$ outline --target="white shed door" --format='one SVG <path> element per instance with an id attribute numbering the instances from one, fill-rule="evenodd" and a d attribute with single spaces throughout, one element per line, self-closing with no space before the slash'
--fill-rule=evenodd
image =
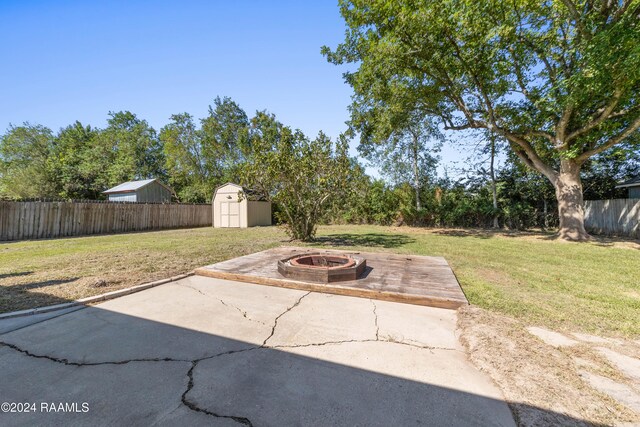
<path id="1" fill-rule="evenodd" d="M 239 214 L 239 205 L 241 204 L 235 201 L 229 202 L 221 202 L 221 206 L 220 215 L 221 215 L 220 220 L 221 227 L 240 227 Z"/>

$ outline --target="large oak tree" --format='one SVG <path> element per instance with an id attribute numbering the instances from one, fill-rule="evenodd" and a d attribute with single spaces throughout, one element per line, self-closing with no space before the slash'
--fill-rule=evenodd
<path id="1" fill-rule="evenodd" d="M 340 9 L 348 28 L 344 42 L 333 51 L 325 47 L 323 52 L 333 64 L 356 63 L 357 71 L 345 73 L 345 78 L 355 91 L 352 109 L 355 124 L 380 115 L 379 110 L 393 115 L 415 110 L 440 119 L 447 130 L 486 129 L 505 138 L 520 160 L 546 177 L 554 186 L 559 207 L 560 237 L 570 240 L 586 240 L 580 170 L 588 159 L 623 142 L 637 144 L 640 119 L 640 0 L 442 0 L 436 1 L 340 0 Z"/>

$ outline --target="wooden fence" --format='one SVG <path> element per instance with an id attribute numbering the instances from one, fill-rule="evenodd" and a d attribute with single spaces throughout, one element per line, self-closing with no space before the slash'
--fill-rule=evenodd
<path id="1" fill-rule="evenodd" d="M 208 226 L 212 226 L 212 210 L 209 204 L 157 204 L 135 203 L 81 202 L 0 201 L 0 241 L 49 238 L 84 235 L 115 233 L 137 231 Z"/>
<path id="2" fill-rule="evenodd" d="M 598 234 L 627 236 L 635 238 L 640 238 L 640 199 L 612 199 L 608 200 L 585 201 L 585 225 L 588 231 Z"/>

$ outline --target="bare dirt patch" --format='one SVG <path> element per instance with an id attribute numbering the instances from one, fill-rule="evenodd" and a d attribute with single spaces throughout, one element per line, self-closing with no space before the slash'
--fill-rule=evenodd
<path id="1" fill-rule="evenodd" d="M 630 341 L 612 340 L 609 344 L 580 342 L 579 344 L 566 347 L 556 347 L 546 344 L 526 330 L 526 325 L 515 319 L 474 307 L 466 307 L 459 310 L 458 326 L 461 341 L 467 350 L 470 360 L 481 370 L 488 373 L 502 390 L 520 426 L 557 425 L 609 425 L 621 423 L 640 423 L 640 415 L 609 396 L 592 388 L 580 372 L 604 376 L 626 386 L 628 380 L 599 354 L 596 347 L 609 346 L 624 348 L 625 353 L 632 355 L 638 351 L 636 344 Z"/>

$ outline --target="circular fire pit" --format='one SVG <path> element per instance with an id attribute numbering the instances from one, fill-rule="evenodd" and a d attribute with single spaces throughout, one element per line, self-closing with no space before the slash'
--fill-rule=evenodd
<path id="1" fill-rule="evenodd" d="M 342 281 L 355 280 L 360 276 L 366 267 L 366 259 L 356 257 L 349 255 L 310 253 L 297 255 L 278 261 L 278 269 L 279 273 L 288 278 L 299 280 L 322 283 L 326 283 Z"/>

